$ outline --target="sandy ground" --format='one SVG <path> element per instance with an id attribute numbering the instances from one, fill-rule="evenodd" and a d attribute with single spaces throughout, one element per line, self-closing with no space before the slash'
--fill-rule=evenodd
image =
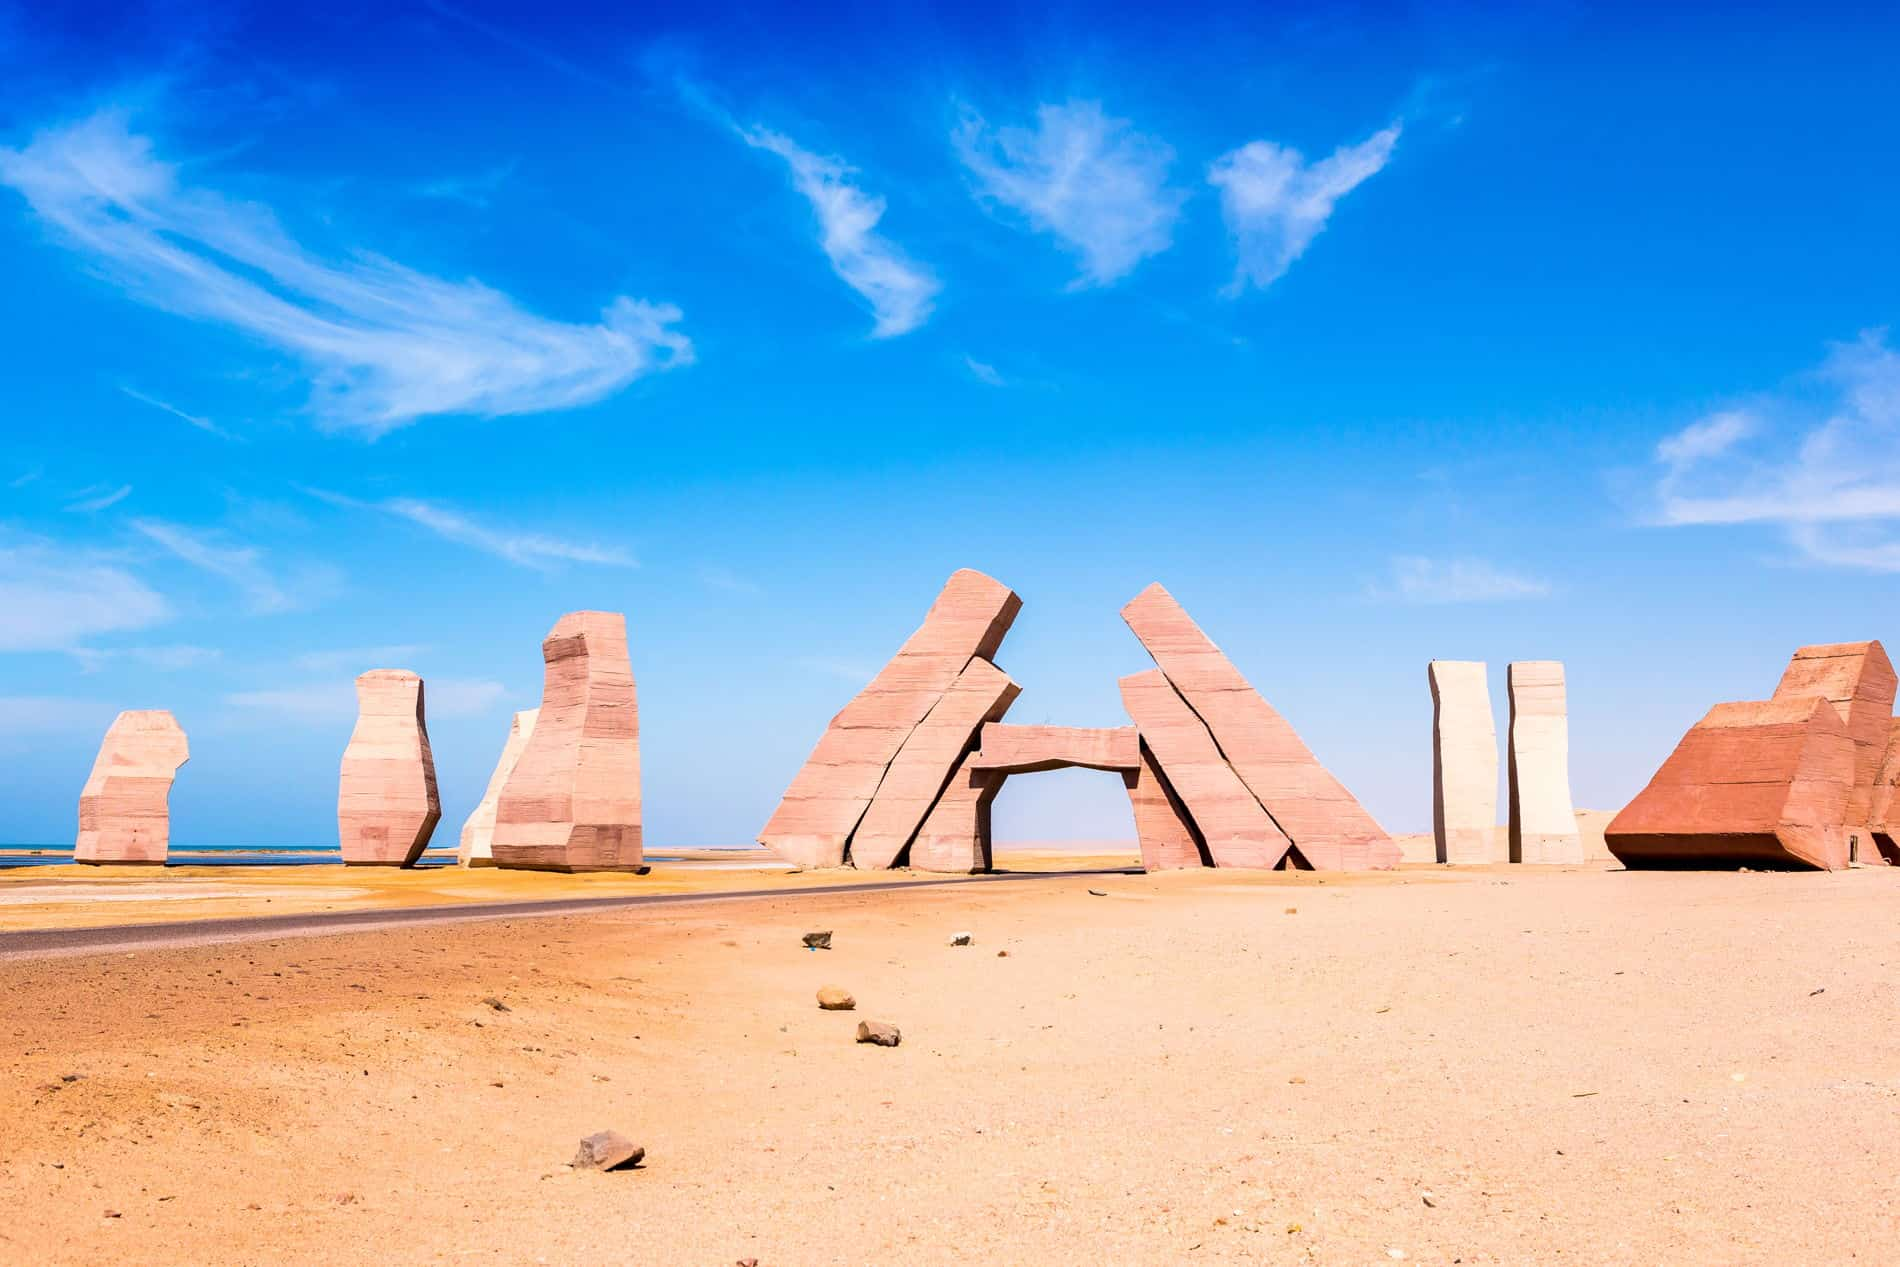
<path id="1" fill-rule="evenodd" d="M 1900 1260 L 1893 1175 L 1900 1167 L 1900 1030 L 1894 1026 L 1900 870 L 1815 874 L 1663 874 L 1504 868 L 1352 878 L 1196 872 L 826 895 L 0 964 L 10 1059 L 0 1087 L 0 1262 L 308 1264 L 403 1263 L 1219 1263 L 1884 1263 Z M 580 1135 L 611 1126 L 648 1147 L 644 1168 L 610 1175 L 566 1169 Z M 858 1018 L 898 1023 L 904 1044 L 888 1051 L 851 1041 Z M 821 1013 L 812 996 L 826 982 L 852 990 L 858 1013 Z M 835 951 L 802 951 L 800 932 L 835 929 Z"/>

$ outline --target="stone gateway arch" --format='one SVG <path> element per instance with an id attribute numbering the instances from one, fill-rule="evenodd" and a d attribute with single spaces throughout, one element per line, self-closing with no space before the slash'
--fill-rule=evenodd
<path id="1" fill-rule="evenodd" d="M 990 866 L 990 808 L 1007 777 L 1070 766 L 1118 773 L 1128 793 L 1144 867 L 1298 867 L 1328 870 L 1389 869 L 1401 860 L 1398 847 L 1162 586 L 1152 584 L 1122 610 L 1123 618 L 1158 667 L 1120 679 L 1121 696 L 1133 726 L 1101 729 L 1006 725 L 1001 721 L 1021 689 L 993 661 L 1022 601 L 995 579 L 967 568 L 952 575 L 919 627 L 874 679 L 834 717 L 757 839 L 772 852 L 800 866 L 978 871 Z"/>

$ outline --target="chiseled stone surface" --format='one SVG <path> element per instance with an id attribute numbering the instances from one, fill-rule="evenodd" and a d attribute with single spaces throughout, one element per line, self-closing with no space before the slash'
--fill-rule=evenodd
<path id="1" fill-rule="evenodd" d="M 544 641 L 544 695 L 533 729 L 498 798 L 492 846 L 497 867 L 567 871 L 639 869 L 643 864 L 639 740 L 636 690 L 628 656 L 625 620 L 621 613 L 582 611 L 563 615 Z"/>
<path id="2" fill-rule="evenodd" d="M 1828 699 L 1844 722 L 1856 748 L 1856 775 L 1842 821 L 1850 836 L 1873 845 L 1871 827 L 1874 786 L 1888 743 L 1896 691 L 1896 675 L 1880 641 L 1804 646 L 1795 652 L 1772 697 L 1779 700 L 1815 695 Z M 1857 851 L 1860 861 L 1882 862 L 1881 850 L 1872 847 Z"/>
<path id="3" fill-rule="evenodd" d="M 1158 766 L 1197 826 L 1214 866 L 1273 869 L 1287 859 L 1291 842 L 1224 758 L 1205 724 L 1179 695 L 1167 675 L 1157 668 L 1118 680 L 1124 704 Z"/>
<path id="4" fill-rule="evenodd" d="M 1122 774 L 1133 812 L 1143 868 L 1148 871 L 1202 867 L 1212 861 L 1189 814 L 1162 774 L 1153 754 L 1145 744 L 1138 744 L 1138 768 Z"/>
<path id="5" fill-rule="evenodd" d="M 887 869 L 895 864 L 973 745 L 980 728 L 1004 715 L 1021 690 L 1003 671 L 985 659 L 972 659 L 919 725 L 910 733 L 891 763 L 849 842 L 849 860 L 858 869 Z"/>
<path id="6" fill-rule="evenodd" d="M 1235 773 L 1291 839 L 1307 862 L 1321 870 L 1397 867 L 1401 850 L 1346 789 L 1313 755 L 1290 726 L 1263 698 L 1159 583 L 1150 586 L 1122 609 L 1124 620 L 1227 755 Z M 1167 757 L 1157 746 L 1155 753 L 1172 779 L 1173 772 Z M 1198 823 L 1201 815 L 1183 793 Z"/>
<path id="7" fill-rule="evenodd" d="M 963 759 L 917 831 L 909 850 L 909 865 L 913 870 L 965 874 L 990 870 L 992 859 L 991 806 L 1007 775 L 971 769 L 972 753 Z"/>
<path id="8" fill-rule="evenodd" d="M 1571 795 L 1569 774 L 1566 684 L 1563 664 L 1555 661 L 1519 661 L 1507 666 L 1510 719 L 1508 758 L 1508 842 L 1511 861 L 1527 863 L 1582 863 L 1585 859 Z"/>
<path id="9" fill-rule="evenodd" d="M 1433 735 L 1433 791 L 1434 833 L 1437 861 L 1454 864 L 1480 864 L 1505 861 L 1494 853 L 1494 828 L 1497 824 L 1498 748 L 1488 689 L 1488 672 L 1484 662 L 1435 660 L 1428 664 L 1428 678 L 1434 706 Z"/>
<path id="10" fill-rule="evenodd" d="M 1102 728 L 1083 728 L 1046 725 L 1012 725 L 994 722 L 984 725 L 972 768 L 1015 773 L 1042 772 L 1071 766 L 1117 772 L 1135 771 L 1140 765 L 1137 733 L 1134 727 Z"/>
<path id="11" fill-rule="evenodd" d="M 120 713 L 108 729 L 80 797 L 74 861 L 84 863 L 164 863 L 169 841 L 169 795 L 177 770 L 190 758 L 187 737 L 170 712 L 165 710 L 129 710 Z"/>
<path id="12" fill-rule="evenodd" d="M 1900 717 L 1890 720 L 1889 738 L 1882 763 L 1877 774 L 1870 801 L 1869 819 L 1878 850 L 1889 863 L 1900 863 Z"/>
<path id="13" fill-rule="evenodd" d="M 410 671 L 385 669 L 366 672 L 355 680 L 360 713 L 341 761 L 337 815 L 342 859 L 346 865 L 412 865 L 427 845 L 442 812 L 424 714 L 423 679 Z"/>
<path id="14" fill-rule="evenodd" d="M 1692 728 L 1646 786 L 1609 824 L 1604 838 L 1613 855 L 1630 868 L 1750 865 L 1803 865 L 1836 870 L 1849 864 L 1844 814 L 1855 782 L 1856 745 L 1837 709 L 1819 694 L 1786 699 L 1718 704 Z"/>
<path id="15" fill-rule="evenodd" d="M 539 709 L 528 709 L 514 713 L 506 742 L 480 803 L 465 821 L 459 838 L 458 863 L 464 866 L 493 865 L 492 845 L 499 796 L 531 734 Z"/>

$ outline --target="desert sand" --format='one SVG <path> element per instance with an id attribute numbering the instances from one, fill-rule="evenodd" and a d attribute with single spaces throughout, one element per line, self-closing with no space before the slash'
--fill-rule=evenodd
<path id="1" fill-rule="evenodd" d="M 0 1083 L 0 1261 L 28 1263 L 762 1263 L 1757 1263 L 1894 1262 L 1900 1241 L 1887 1175 L 1899 1167 L 1900 1034 L 1891 1026 L 1900 872 L 1640 874 L 1589 866 L 1315 876 L 1204 871 L 968 883 L 856 895 L 822 894 L 94 956 L 0 961 L 12 1058 Z M 582 1135 L 616 1129 L 648 1150 L 641 1169 L 605 1174 L 566 1168 Z M 865 1018 L 902 1028 L 894 1050 L 852 1041 Z M 855 994 L 856 1012 L 820 1012 L 813 997 L 827 983 Z M 835 950 L 801 949 L 803 931 L 833 929 Z"/>

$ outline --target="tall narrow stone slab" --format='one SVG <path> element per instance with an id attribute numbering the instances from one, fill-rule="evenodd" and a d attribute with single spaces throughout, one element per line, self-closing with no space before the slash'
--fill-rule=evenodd
<path id="1" fill-rule="evenodd" d="M 108 729 L 80 797 L 74 861 L 88 864 L 121 863 L 164 864 L 169 842 L 169 793 L 177 771 L 189 758 L 188 738 L 167 710 L 129 710 L 120 713 Z"/>
<path id="2" fill-rule="evenodd" d="M 493 865 L 492 845 L 499 796 L 529 739 L 539 710 L 529 709 L 513 713 L 508 737 L 480 803 L 465 821 L 460 835 L 457 862 L 463 866 Z"/>
<path id="3" fill-rule="evenodd" d="M 1884 757 L 1876 778 L 1870 802 L 1869 819 L 1878 852 L 1890 864 L 1900 864 L 1900 717 L 1890 722 L 1889 738 Z"/>
<path id="4" fill-rule="evenodd" d="M 909 866 L 914 870 L 959 874 L 970 874 L 989 870 L 992 864 L 991 807 L 1008 775 L 971 768 L 972 753 L 963 759 L 917 831 L 909 850 Z"/>
<path id="5" fill-rule="evenodd" d="M 1313 866 L 1323 870 L 1397 867 L 1401 850 L 1335 777 L 1318 762 L 1291 726 L 1267 703 L 1161 585 L 1149 586 L 1122 610 L 1123 618 L 1185 701 L 1205 724 L 1237 775 Z M 1155 749 L 1172 778 L 1166 755 Z"/>
<path id="6" fill-rule="evenodd" d="M 1086 728 L 1040 725 L 1015 725 L 993 722 L 982 727 L 979 750 L 973 759 L 973 768 L 1015 773 L 1024 773 L 1076 767 L 1116 772 L 1135 772 L 1140 766 L 1136 728 Z"/>
<path id="7" fill-rule="evenodd" d="M 1009 588 L 981 573 L 964 568 L 950 577 L 922 624 L 878 674 L 832 721 L 758 837 L 760 843 L 787 860 L 806 867 L 842 866 L 846 846 L 900 748 L 972 659 L 992 659 L 1022 603 Z"/>
<path id="8" fill-rule="evenodd" d="M 1886 750 L 1896 692 L 1896 675 L 1880 641 L 1803 646 L 1795 652 L 1772 697 L 1781 700 L 1817 695 L 1827 699 L 1842 719 L 1856 747 L 1855 781 L 1844 812 L 1844 825 L 1851 836 L 1872 844 L 1871 809 L 1875 782 Z M 1882 861 L 1878 849 L 1868 848 L 1863 861 Z"/>
<path id="9" fill-rule="evenodd" d="M 1138 744 L 1138 768 L 1123 772 L 1124 785 L 1128 793 L 1135 822 L 1142 865 L 1146 871 L 1192 868 L 1212 865 L 1212 859 L 1184 805 L 1168 783 L 1152 753 L 1145 744 Z"/>
<path id="10" fill-rule="evenodd" d="M 1569 775 L 1566 683 L 1563 664 L 1553 661 L 1512 662 L 1507 668 L 1507 688 L 1510 704 L 1508 772 L 1510 859 L 1514 862 L 1555 864 L 1584 862 L 1585 858 L 1572 801 Z"/>
<path id="11" fill-rule="evenodd" d="M 1158 669 L 1121 678 L 1119 684 L 1124 705 L 1159 768 L 1200 831 L 1214 866 L 1273 869 L 1286 860 L 1292 843 L 1224 758 L 1203 720 L 1176 691 L 1168 675 Z"/>
<path id="12" fill-rule="evenodd" d="M 1798 866 L 1838 869 L 1850 864 L 1844 816 L 1856 777 L 1856 745 L 1837 709 L 1820 695 L 1805 695 L 1789 699 L 1718 704 L 1690 730 L 1644 789 L 1609 824 L 1604 838 L 1613 855 L 1629 867 Z"/>
<path id="13" fill-rule="evenodd" d="M 341 761 L 337 813 L 342 861 L 347 865 L 412 866 L 427 845 L 442 812 L 425 721 L 423 681 L 415 673 L 401 670 L 371 670 L 355 680 L 360 714 Z"/>
<path id="14" fill-rule="evenodd" d="M 637 870 L 643 866 L 638 712 L 635 682 L 630 668 L 624 615 L 584 610 L 561 617 L 543 644 L 545 667 L 543 699 L 533 729 L 498 798 L 493 841 L 493 857 L 498 867 L 562 871 Z"/>
<path id="15" fill-rule="evenodd" d="M 849 842 L 849 861 L 858 869 L 886 869 L 895 864 L 970 749 L 984 723 L 999 720 L 1021 690 L 1003 671 L 985 659 L 972 659 L 917 727 L 908 736 L 893 759 Z"/>
<path id="16" fill-rule="evenodd" d="M 1484 662 L 1436 660 L 1428 664 L 1428 678 L 1434 705 L 1433 738 L 1433 784 L 1434 838 L 1439 863 L 1480 864 L 1505 861 L 1494 848 L 1497 811 L 1498 749 L 1488 690 L 1488 674 Z"/>

